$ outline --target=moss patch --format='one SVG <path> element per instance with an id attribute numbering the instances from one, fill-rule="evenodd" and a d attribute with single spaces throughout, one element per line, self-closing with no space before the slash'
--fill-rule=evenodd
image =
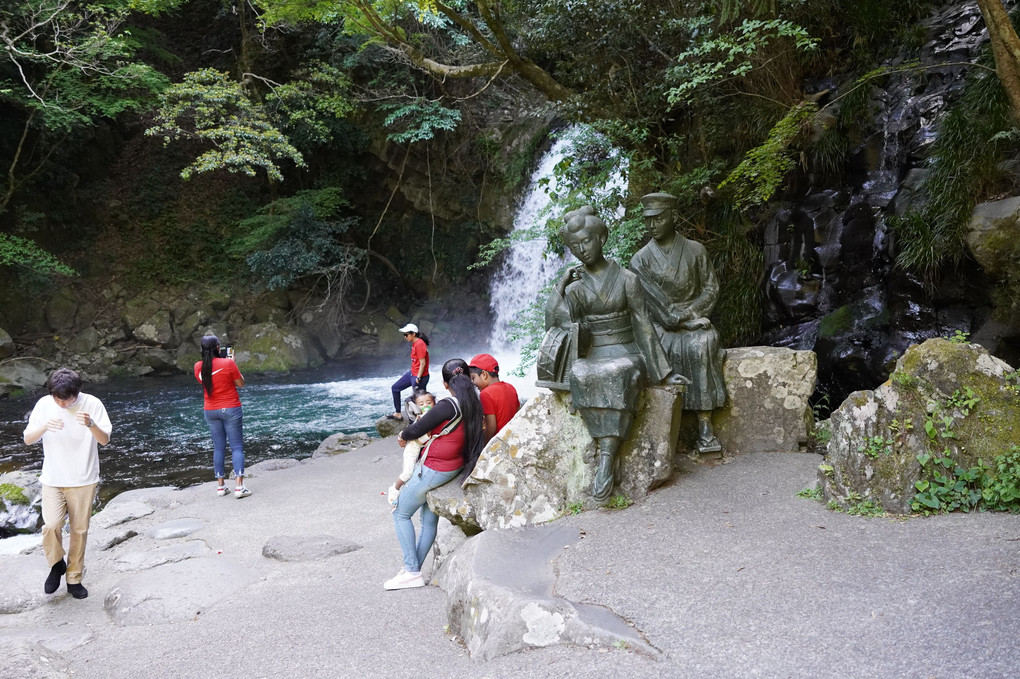
<path id="1" fill-rule="evenodd" d="M 847 305 L 839 308 L 821 319 L 819 326 L 819 335 L 826 338 L 832 338 L 847 332 L 852 328 L 853 317 L 850 306 Z"/>
<path id="2" fill-rule="evenodd" d="M 22 488 L 16 485 L 7 483 L 8 484 L 0 484 L 0 497 L 10 503 L 29 506 L 30 500 Z"/>

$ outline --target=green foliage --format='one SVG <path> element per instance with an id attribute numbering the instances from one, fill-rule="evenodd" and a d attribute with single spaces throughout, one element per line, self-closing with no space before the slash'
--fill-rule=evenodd
<path id="1" fill-rule="evenodd" d="M 197 139 L 213 146 L 181 171 L 182 178 L 189 179 L 195 174 L 221 169 L 253 176 L 260 167 L 276 182 L 284 179 L 278 165 L 281 160 L 289 160 L 299 167 L 305 166 L 304 158 L 272 121 L 266 109 L 246 94 L 241 83 L 234 81 L 225 73 L 208 68 L 186 74 L 183 81 L 168 88 L 163 94 L 155 125 L 145 131 L 147 135 L 163 137 L 164 145 L 183 138 Z"/>
<path id="2" fill-rule="evenodd" d="M 633 504 L 633 501 L 626 495 L 621 493 L 613 496 L 604 506 L 608 509 L 615 510 L 624 509 Z"/>
<path id="3" fill-rule="evenodd" d="M 771 42 L 783 39 L 790 40 L 797 51 L 811 51 L 817 47 L 817 40 L 810 37 L 804 28 L 784 20 L 757 20 L 747 19 L 727 33 L 712 30 L 712 20 L 707 17 L 699 17 L 691 21 L 691 32 L 699 36 L 690 47 L 677 56 L 677 65 L 666 71 L 666 77 L 677 84 L 668 90 L 667 97 L 670 104 L 692 104 L 696 96 L 704 96 L 703 92 L 722 81 L 748 76 L 755 67 L 755 59 Z"/>
<path id="4" fill-rule="evenodd" d="M 346 282 L 364 255 L 364 250 L 343 242 L 342 237 L 350 227 L 357 223 L 356 218 L 341 216 L 348 204 L 338 189 L 329 188 L 315 191 L 303 191 L 290 198 L 279 199 L 262 208 L 259 215 L 240 222 L 243 233 L 232 250 L 237 253 L 247 254 L 246 261 L 261 284 L 269 290 L 286 288 L 302 277 L 313 275 L 327 275 L 335 284 L 338 280 Z"/>
<path id="5" fill-rule="evenodd" d="M 568 504 L 566 510 L 569 514 L 573 515 L 577 515 L 583 512 L 584 506 L 582 502 L 574 502 Z"/>
<path id="6" fill-rule="evenodd" d="M 865 439 L 861 446 L 858 447 L 858 452 L 862 452 L 865 456 L 871 459 L 878 459 L 880 455 L 889 456 L 892 452 L 892 448 L 894 441 L 888 440 L 881 436 L 873 436 Z"/>
<path id="7" fill-rule="evenodd" d="M 877 502 L 870 500 L 864 500 L 863 497 L 855 492 L 851 491 L 846 499 L 846 508 L 841 510 L 847 514 L 857 516 L 868 516 L 873 517 L 884 516 L 887 514 L 882 506 Z"/>
<path id="8" fill-rule="evenodd" d="M 803 125 L 817 112 L 817 105 L 812 102 L 806 102 L 792 107 L 783 118 L 774 125 L 765 142 L 748 152 L 741 162 L 720 185 L 720 189 L 730 185 L 735 190 L 734 201 L 739 208 L 744 209 L 762 204 L 769 200 L 795 164 L 790 148 L 791 143 L 799 135 Z"/>
<path id="9" fill-rule="evenodd" d="M 975 204 L 984 197 L 995 191 L 1003 177 L 1001 162 L 1018 149 L 1017 140 L 1001 133 L 1013 125 L 1004 91 L 994 73 L 975 69 L 969 78 L 963 95 L 941 122 L 929 159 L 930 171 L 919 190 L 928 198 L 922 206 L 913 207 L 902 217 L 891 216 L 886 221 L 896 236 L 899 249 L 896 262 L 902 267 L 917 273 L 930 285 L 934 284 L 944 266 L 958 263 L 967 251 L 965 240 L 966 229 Z M 981 61 L 987 64 L 990 60 L 987 55 Z"/>
<path id="10" fill-rule="evenodd" d="M 819 501 L 823 499 L 822 490 L 816 486 L 803 489 L 797 493 L 797 497 Z"/>
<path id="11" fill-rule="evenodd" d="M 1020 513 L 1020 446 L 1014 446 L 1009 450 L 993 459 L 993 468 L 989 469 L 987 475 L 981 479 L 982 491 L 982 502 L 984 507 L 990 510 Z"/>
<path id="12" fill-rule="evenodd" d="M 112 117 L 124 111 L 139 111 L 152 96 L 166 85 L 166 79 L 146 63 L 133 60 L 137 45 L 123 25 L 129 11 L 126 5 L 115 0 L 84 5 L 63 0 L 33 0 L 5 3 L 0 11 L 0 24 L 4 26 L 0 39 L 5 49 L 0 50 L 0 68 L 0 101 L 5 100 L 37 117 L 44 128 L 66 132 L 91 123 L 93 116 Z"/>
<path id="13" fill-rule="evenodd" d="M 62 263 L 50 253 L 43 250 L 32 241 L 18 236 L 0 233 L 0 266 L 5 266 L 25 269 L 40 274 L 46 275 L 59 274 L 71 276 L 77 275 L 75 271 Z"/>
<path id="14" fill-rule="evenodd" d="M 969 342 L 970 333 L 964 332 L 958 329 L 953 332 L 952 336 L 947 336 L 946 339 L 951 342 L 959 344 L 965 344 Z"/>
<path id="15" fill-rule="evenodd" d="M 439 130 L 453 131 L 462 118 L 459 110 L 444 107 L 439 102 L 418 98 L 408 103 L 387 103 L 379 106 L 381 110 L 390 111 L 384 121 L 384 126 L 400 130 L 389 134 L 386 138 L 398 143 L 410 143 L 431 140 Z"/>

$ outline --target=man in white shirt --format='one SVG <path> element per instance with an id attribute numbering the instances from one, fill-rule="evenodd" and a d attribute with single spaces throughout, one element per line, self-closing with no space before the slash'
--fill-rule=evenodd
<path id="1" fill-rule="evenodd" d="M 104 405 L 98 398 L 81 392 L 82 380 L 78 373 L 68 368 L 59 368 L 50 375 L 46 385 L 50 394 L 37 401 L 23 435 L 25 443 L 31 445 L 42 439 L 44 458 L 40 482 L 42 486 L 43 548 L 50 570 L 43 590 L 48 594 L 55 592 L 65 574 L 68 592 L 76 599 L 88 597 L 87 589 L 81 584 L 87 535 L 99 476 L 98 444 L 107 445 L 113 428 Z M 66 516 L 70 522 L 70 536 L 66 564 L 61 535 Z"/>

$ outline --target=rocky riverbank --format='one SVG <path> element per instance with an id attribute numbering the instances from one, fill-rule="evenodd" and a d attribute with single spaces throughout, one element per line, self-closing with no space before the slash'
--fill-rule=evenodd
<path id="1" fill-rule="evenodd" d="M 342 314 L 337 305 L 282 292 L 256 295 L 241 289 L 166 290 L 135 296 L 114 281 L 98 287 L 79 283 L 55 290 L 49 297 L 16 307 L 5 307 L 0 314 L 0 397 L 41 388 L 49 372 L 58 365 L 78 369 L 88 381 L 103 381 L 111 377 L 188 373 L 200 358 L 199 347 L 201 336 L 211 333 L 235 347 L 235 359 L 244 373 L 283 372 L 318 367 L 331 360 L 396 354 L 403 339 L 397 329 L 410 321 L 448 346 L 487 346 L 491 327 L 489 307 L 481 286 L 465 286 L 464 291 L 452 290 L 437 299 Z"/>

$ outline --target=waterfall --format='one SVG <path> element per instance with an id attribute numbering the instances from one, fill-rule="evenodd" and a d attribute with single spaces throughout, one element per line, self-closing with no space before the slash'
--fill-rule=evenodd
<path id="1" fill-rule="evenodd" d="M 513 358 L 514 366 L 518 361 L 517 356 L 521 343 L 513 343 L 509 337 L 512 322 L 522 317 L 532 304 L 544 302 L 538 299 L 540 291 L 551 282 L 566 262 L 563 258 L 545 255 L 547 242 L 544 238 L 516 240 L 506 252 L 499 271 L 490 282 L 490 307 L 493 313 L 494 323 L 489 343 L 494 351 Z M 514 234 L 537 227 L 544 227 L 548 220 L 560 216 L 552 204 L 552 197 L 566 193 L 558 184 L 555 169 L 562 161 L 570 156 L 584 135 L 591 136 L 593 131 L 577 124 L 560 133 L 551 148 L 544 154 L 530 179 L 528 189 L 517 210 L 510 236 L 513 241 Z M 596 188 L 589 200 L 595 207 L 616 212 L 615 217 L 622 216 L 623 207 L 613 203 L 607 208 L 603 207 L 612 195 L 621 193 L 626 184 L 626 161 L 621 160 L 619 170 L 606 185 Z M 602 214 L 608 220 L 613 215 Z"/>
<path id="2" fill-rule="evenodd" d="M 517 240 L 506 252 L 498 273 L 490 282 L 490 304 L 494 320 L 490 343 L 494 351 L 501 353 L 513 353 L 516 348 L 509 338 L 512 321 L 523 313 L 537 300 L 540 290 L 551 281 L 564 262 L 562 258 L 544 255 L 547 243 L 542 239 Z M 569 134 L 563 134 L 544 155 L 531 177 L 527 191 L 516 212 L 511 234 L 536 226 L 545 224 L 551 215 L 549 208 L 551 201 L 549 191 L 556 191 L 554 169 L 569 153 L 573 140 Z"/>

